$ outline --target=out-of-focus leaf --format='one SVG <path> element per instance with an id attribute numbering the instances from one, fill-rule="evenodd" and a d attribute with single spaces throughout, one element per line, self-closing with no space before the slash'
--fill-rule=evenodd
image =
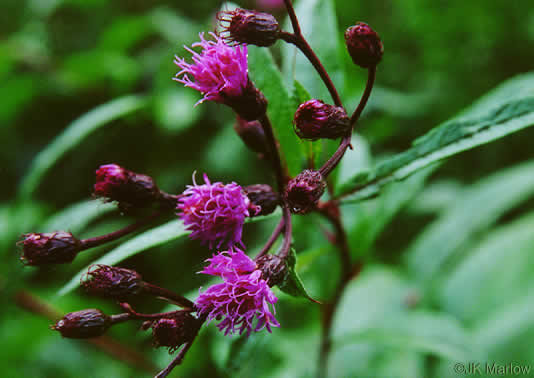
<path id="1" fill-rule="evenodd" d="M 66 230 L 75 234 L 85 229 L 89 223 L 98 218 L 117 209 L 117 205 L 110 203 L 105 203 L 94 200 L 88 200 L 77 203 L 66 208 L 51 216 L 43 226 L 42 228 L 42 232 L 51 232 L 59 230 Z"/>
<path id="2" fill-rule="evenodd" d="M 201 111 L 199 107 L 193 107 L 197 101 L 197 97 L 192 91 L 173 88 L 161 91 L 154 98 L 154 114 L 159 126 L 164 130 L 170 133 L 178 133 L 193 125 L 200 115 Z"/>
<path id="3" fill-rule="evenodd" d="M 455 200 L 451 207 L 437 220 L 425 229 L 408 249 L 407 255 L 407 263 L 411 271 L 421 280 L 432 279 L 447 260 L 473 237 L 477 233 L 489 227 L 504 213 L 528 198 L 534 194 L 534 162 L 528 162 L 495 174 L 464 190 Z"/>
<path id="4" fill-rule="evenodd" d="M 248 56 L 250 75 L 253 82 L 264 94 L 269 101 L 268 108 L 268 114 L 272 123 L 275 134 L 280 144 L 280 149 L 284 159 L 288 166 L 291 175 L 297 175 L 301 170 L 301 157 L 303 154 L 303 147 L 293 129 L 292 121 L 294 111 L 289 91 L 284 84 L 281 73 L 275 63 L 273 58 L 268 49 L 252 46 L 248 46 Z"/>
<path id="5" fill-rule="evenodd" d="M 302 297 L 310 300 L 313 302 L 317 302 L 316 300 L 310 297 L 303 284 L 302 281 L 296 271 L 296 252 L 292 248 L 286 260 L 288 271 L 287 275 L 284 281 L 277 286 L 281 289 L 280 290 L 292 296 L 298 297 Z"/>
<path id="6" fill-rule="evenodd" d="M 422 188 L 428 176 L 434 171 L 436 167 L 428 167 L 402 182 L 394 182 L 387 186 L 379 197 L 370 201 L 342 206 L 342 211 L 344 223 L 348 231 L 349 241 L 352 254 L 356 256 L 362 256 L 369 253 L 373 244 L 378 237 L 394 218 L 410 201 L 416 197 Z"/>
<path id="7" fill-rule="evenodd" d="M 443 179 L 438 181 L 432 182 L 417 196 L 417 200 L 412 203 L 409 209 L 411 212 L 419 214 L 438 213 L 447 209 L 451 203 L 455 201 L 462 191 L 463 187 L 458 181 L 450 179 Z"/>
<path id="8" fill-rule="evenodd" d="M 342 193 L 345 202 L 356 202 L 376 195 L 385 184 L 392 181 L 402 180 L 420 169 L 461 152 L 498 139 L 515 132 L 534 125 L 534 73 L 506 82 L 474 104 L 471 108 L 463 112 L 460 116 L 442 124 L 416 140 L 410 149 L 391 158 L 377 165 L 367 182 Z M 509 96 L 514 89 L 523 96 Z"/>
<path id="9" fill-rule="evenodd" d="M 78 145 L 89 135 L 97 129 L 114 120 L 143 108 L 147 103 L 146 98 L 139 96 L 129 95 L 111 101 L 95 108 L 74 121 L 51 143 L 35 157 L 28 173 L 21 184 L 20 191 L 21 197 L 29 197 L 34 193 L 45 174 L 59 159 L 72 150 Z"/>
<path id="10" fill-rule="evenodd" d="M 154 28 L 169 42 L 173 44 L 178 43 L 182 44 L 186 41 L 195 38 L 199 34 L 196 32 L 202 28 L 198 25 L 189 18 L 180 13 L 176 8 L 173 9 L 163 6 L 153 9 L 150 13 L 150 17 Z"/>
<path id="11" fill-rule="evenodd" d="M 475 348 L 470 340 L 468 332 L 462 327 L 458 321 L 449 315 L 442 313 L 435 313 L 423 311 L 417 311 L 393 317 L 382 323 L 374 325 L 356 332 L 347 334 L 336 342 L 341 345 L 348 343 L 370 343 L 393 347 L 403 350 L 412 350 L 423 353 L 433 354 L 445 358 L 462 361 L 476 356 Z"/>
<path id="12" fill-rule="evenodd" d="M 437 291 L 438 300 L 444 309 L 467 322 L 479 322 L 487 316 L 492 314 L 497 308 L 505 306 L 516 298 L 525 295 L 525 291 L 533 282 L 534 262 L 532 258 L 534 251 L 534 212 L 523 218 L 494 230 L 462 260 L 456 268 L 444 278 L 444 282 Z"/>
<path id="13" fill-rule="evenodd" d="M 115 20 L 102 34 L 98 48 L 102 50 L 113 51 L 125 53 L 132 47 L 150 35 L 153 31 L 151 21 L 145 14 L 133 16 L 123 17 Z"/>

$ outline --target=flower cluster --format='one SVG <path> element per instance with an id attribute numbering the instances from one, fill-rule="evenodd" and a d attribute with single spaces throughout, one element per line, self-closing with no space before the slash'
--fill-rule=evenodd
<path id="1" fill-rule="evenodd" d="M 271 333 L 271 326 L 280 327 L 274 316 L 274 305 L 278 300 L 263 277 L 255 262 L 238 249 L 234 251 L 222 252 L 207 260 L 211 263 L 200 273 L 221 277 L 225 282 L 209 287 L 206 291 L 201 292 L 195 303 L 200 316 L 206 316 L 208 321 L 214 320 L 222 320 L 217 326 L 225 335 L 245 332 L 249 334 L 253 331 L 257 332 L 265 328 Z"/>
<path id="2" fill-rule="evenodd" d="M 179 201 L 178 208 L 180 217 L 191 232 L 190 237 L 194 239 L 198 239 L 203 243 L 208 244 L 210 248 L 217 247 L 224 245 L 230 248 L 236 245 L 242 245 L 242 230 L 245 218 L 261 210 L 252 204 L 239 185 L 234 182 L 225 185 L 220 182 L 211 183 L 206 174 L 204 174 L 204 184 L 198 185 L 193 177 L 193 185 L 188 186 Z"/>

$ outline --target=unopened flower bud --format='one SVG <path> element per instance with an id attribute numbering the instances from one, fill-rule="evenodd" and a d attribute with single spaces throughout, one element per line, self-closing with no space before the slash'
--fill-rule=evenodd
<path id="1" fill-rule="evenodd" d="M 254 205 L 260 208 L 259 212 L 252 215 L 256 216 L 263 215 L 267 215 L 271 213 L 275 210 L 278 205 L 280 201 L 278 194 L 268 185 L 264 184 L 255 184 L 243 188 L 245 193 L 249 199 L 252 205 Z"/>
<path id="2" fill-rule="evenodd" d="M 238 116 L 235 125 L 234 123 L 234 128 L 236 132 L 248 148 L 258 153 L 263 154 L 268 154 L 267 144 L 264 132 L 262 127 L 259 121 L 247 121 L 243 119 Z"/>
<path id="3" fill-rule="evenodd" d="M 199 324 L 198 320 L 188 313 L 184 312 L 171 317 L 157 319 L 151 324 L 154 348 L 167 347 L 170 353 L 172 353 L 178 349 L 184 343 L 193 339 L 198 330 Z"/>
<path id="4" fill-rule="evenodd" d="M 255 261 L 258 267 L 262 274 L 263 279 L 267 282 L 270 287 L 277 285 L 281 283 L 285 280 L 287 273 L 287 264 L 283 259 L 276 255 L 270 254 L 266 254 Z"/>
<path id="5" fill-rule="evenodd" d="M 60 231 L 50 233 L 33 233 L 25 234 L 23 239 L 20 243 L 23 247 L 22 254 L 20 259 L 24 264 L 33 266 L 55 264 L 69 263 L 73 261 L 79 251 L 81 245 L 80 241 L 73 236 L 70 232 Z"/>
<path id="6" fill-rule="evenodd" d="M 80 311 L 74 312 L 67 314 L 53 326 L 51 328 L 60 332 L 63 337 L 70 338 L 91 338 L 103 335 L 112 324 L 112 318 L 101 311 L 97 309 L 88 309 Z"/>
<path id="7" fill-rule="evenodd" d="M 381 60 L 384 50 L 383 45 L 379 36 L 370 26 L 362 22 L 360 22 L 355 25 L 348 28 L 345 33 L 345 38 L 348 51 L 354 63 L 364 68 L 376 66 Z"/>
<path id="8" fill-rule="evenodd" d="M 117 201 L 121 209 L 126 211 L 133 207 L 145 207 L 151 204 L 159 198 L 160 194 L 159 190 L 151 177 L 133 172 L 115 164 L 108 164 L 100 167 L 96 172 L 96 182 L 94 186 L 94 196 L 106 198 L 111 201 Z"/>
<path id="9" fill-rule="evenodd" d="M 240 43 L 249 44 L 266 47 L 273 45 L 278 38 L 280 28 L 276 19 L 271 14 L 245 9 L 237 8 L 231 11 L 224 11 L 218 12 L 217 17 L 224 29 L 221 34 L 227 43 Z"/>
<path id="10" fill-rule="evenodd" d="M 144 283 L 140 274 L 133 270 L 122 268 L 109 266 L 101 264 L 91 266 L 86 274 L 82 277 L 81 284 L 90 294 L 108 298 L 117 299 L 121 300 L 138 294 L 143 288 Z"/>
<path id="11" fill-rule="evenodd" d="M 343 108 L 327 104 L 320 100 L 312 99 L 300 105 L 295 113 L 294 120 L 295 130 L 298 136 L 302 139 L 315 140 L 323 138 L 332 139 L 336 139 L 346 135 L 350 130 L 351 126 L 349 117 Z"/>
<path id="12" fill-rule="evenodd" d="M 308 212 L 313 209 L 324 192 L 326 185 L 320 172 L 311 170 L 304 170 L 287 184 L 284 195 L 286 200 L 290 206 L 290 210 L 294 213 L 298 213 L 302 214 Z"/>

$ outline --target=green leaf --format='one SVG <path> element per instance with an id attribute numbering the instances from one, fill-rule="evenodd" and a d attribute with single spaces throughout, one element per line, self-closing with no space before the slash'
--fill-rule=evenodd
<path id="1" fill-rule="evenodd" d="M 268 100 L 268 114 L 272 123 L 275 135 L 279 141 L 282 157 L 287 164 L 291 175 L 296 175 L 301 171 L 302 165 L 303 147 L 298 137 L 294 132 L 292 122 L 295 109 L 288 90 L 283 82 L 282 76 L 275 63 L 270 51 L 267 49 L 254 46 L 248 46 L 249 73 L 253 82 L 264 94 Z"/>
<path id="2" fill-rule="evenodd" d="M 59 230 L 67 230 L 75 234 L 85 229 L 89 223 L 100 217 L 117 209 L 117 205 L 110 203 L 104 203 L 94 200 L 88 200 L 70 206 L 51 216 L 43 226 L 43 232 L 51 232 Z"/>
<path id="3" fill-rule="evenodd" d="M 76 147 L 88 136 L 97 129 L 114 120 L 143 108 L 147 103 L 146 98 L 140 96 L 128 95 L 111 101 L 95 108 L 74 121 L 51 143 L 42 151 L 37 155 L 32 164 L 28 173 L 22 182 L 19 194 L 22 197 L 30 197 L 35 191 L 48 170 L 61 158 Z"/>
<path id="4" fill-rule="evenodd" d="M 316 303 L 321 303 L 310 297 L 305 288 L 301 280 L 296 271 L 296 253 L 294 249 L 291 249 L 290 253 L 286 259 L 286 263 L 288 270 L 287 276 L 282 283 L 277 286 L 281 289 L 280 290 L 292 296 L 297 297 L 302 297 L 310 300 Z"/>
<path id="5" fill-rule="evenodd" d="M 432 279 L 455 252 L 459 251 L 478 233 L 486 229 L 493 224 L 507 211 L 513 208 L 534 194 L 534 162 L 528 162 L 500 172 L 482 180 L 474 186 L 465 189 L 458 195 L 450 208 L 438 219 L 424 230 L 408 249 L 406 262 L 410 270 L 421 280 Z"/>
<path id="6" fill-rule="evenodd" d="M 501 227 L 494 229 L 474 248 L 467 252 L 466 256 L 452 272 L 448 273 L 437 291 L 438 300 L 443 308 L 463 320 L 469 322 L 478 322 L 491 315 L 500 307 L 506 306 L 527 293 L 527 289 L 534 284 L 532 273 L 534 269 L 534 262 L 532 258 L 534 250 L 534 213 L 530 213 L 516 221 Z"/>
<path id="7" fill-rule="evenodd" d="M 372 159 L 369 145 L 365 139 L 356 134 L 353 134 L 351 142 L 353 149 L 347 149 L 337 169 L 338 173 L 335 188 L 336 188 L 335 193 L 342 193 L 352 188 L 360 183 L 366 182 L 370 172 Z"/>
<path id="8" fill-rule="evenodd" d="M 340 93 L 343 92 L 344 75 L 339 40 L 340 35 L 333 0 L 308 0 L 297 2 L 295 9 L 303 34 L 321 61 Z M 320 77 L 306 57 L 291 44 L 283 44 L 282 52 L 284 77 L 290 82 L 297 80 L 309 91 L 313 97 L 331 103 L 331 97 Z M 292 30 L 288 19 L 285 29 Z"/>
<path id="9" fill-rule="evenodd" d="M 449 315 L 442 313 L 436 313 L 424 311 L 417 311 L 390 318 L 387 322 L 381 322 L 356 332 L 348 333 L 336 341 L 337 347 L 352 343 L 368 343 L 391 347 L 401 350 L 412 350 L 422 353 L 426 353 L 453 360 L 462 361 L 478 355 L 475 347 L 470 340 L 469 333 L 462 327 L 458 321 Z"/>
<path id="10" fill-rule="evenodd" d="M 420 169 L 462 152 L 495 140 L 534 125 L 534 74 L 530 73 L 506 82 L 477 102 L 469 109 L 457 117 L 440 125 L 415 141 L 412 148 L 389 159 L 377 165 L 367 182 L 342 193 L 344 201 L 355 202 L 369 198 L 378 194 L 382 187 L 389 182 L 402 180 Z M 522 95 L 509 95 L 515 91 Z"/>

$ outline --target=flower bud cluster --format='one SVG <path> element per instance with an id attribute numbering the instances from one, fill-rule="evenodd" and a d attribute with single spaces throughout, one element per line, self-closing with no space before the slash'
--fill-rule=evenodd
<path id="1" fill-rule="evenodd" d="M 23 236 L 24 239 L 20 242 L 22 249 L 21 261 L 26 265 L 36 266 L 43 265 L 68 263 L 72 262 L 80 250 L 81 242 L 72 235 L 72 233 L 63 231 L 58 231 L 51 233 L 30 233 Z"/>

